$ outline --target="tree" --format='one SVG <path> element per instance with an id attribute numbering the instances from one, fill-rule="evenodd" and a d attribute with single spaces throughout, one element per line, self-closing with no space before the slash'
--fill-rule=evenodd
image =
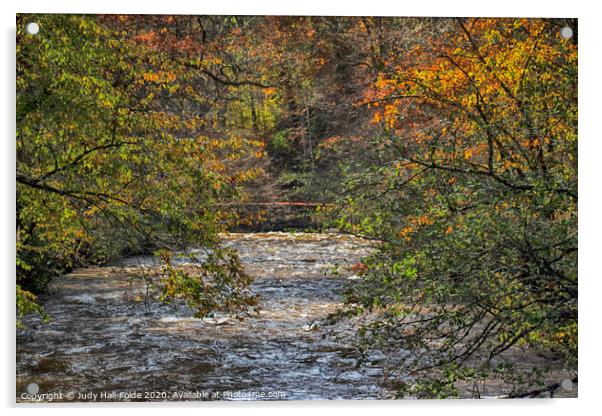
<path id="1" fill-rule="evenodd" d="M 383 129 L 372 150 L 384 163 L 379 166 L 370 165 L 348 179 L 348 192 L 339 225 L 346 230 L 382 240 L 382 249 L 366 260 L 362 283 L 349 290 L 347 301 L 349 314 L 378 313 L 379 319 L 366 323 L 361 330 L 363 349 L 377 348 L 397 357 L 403 350 L 410 351 L 392 365 L 395 374 L 416 376 L 399 384 L 399 393 L 426 396 L 456 395 L 460 387 L 475 386 L 471 393 L 478 396 L 480 383 L 497 379 L 509 396 L 529 395 L 534 386 L 545 381 L 541 366 L 518 365 L 509 356 L 524 347 L 560 364 L 557 369 L 576 381 L 577 327 L 577 42 L 560 37 L 559 22 L 539 19 L 456 19 L 452 30 L 441 33 L 392 62 L 366 94 L 365 104 L 374 109 L 374 122 Z M 556 382 L 535 392 L 553 391 Z"/>
<path id="2" fill-rule="evenodd" d="M 217 235 L 234 216 L 223 203 L 240 197 L 239 184 L 258 174 L 251 165 L 233 166 L 234 161 L 256 158 L 257 145 L 243 138 L 233 136 L 216 138 L 205 134 L 208 121 L 198 110 L 206 98 L 184 93 L 189 86 L 188 70 L 163 52 L 134 43 L 126 30 L 117 30 L 100 17 L 69 15 L 35 15 L 42 31 L 37 37 L 23 33 L 24 16 L 18 16 L 17 57 L 17 294 L 19 316 L 39 308 L 32 303 L 35 293 L 44 290 L 50 278 L 72 267 L 102 261 L 123 254 L 159 250 L 166 261 L 165 275 L 159 283 L 168 297 L 185 296 L 201 315 L 217 308 L 242 309 L 255 304 L 247 289 L 251 279 L 241 269 L 235 253 L 219 246 Z M 211 253 L 196 275 L 186 274 L 169 266 L 170 253 L 192 247 L 204 247 Z"/>

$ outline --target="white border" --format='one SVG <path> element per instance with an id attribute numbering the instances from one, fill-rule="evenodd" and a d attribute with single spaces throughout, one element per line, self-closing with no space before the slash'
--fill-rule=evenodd
<path id="1" fill-rule="evenodd" d="M 271 415 L 340 411 L 355 414 L 370 412 L 419 414 L 502 415 L 531 412 L 562 415 L 584 413 L 599 406 L 601 369 L 600 300 L 602 293 L 601 263 L 599 257 L 602 214 L 599 208 L 602 177 L 596 168 L 602 164 L 602 149 L 598 123 L 602 97 L 599 80 L 602 67 L 600 60 L 600 30 L 602 18 L 594 9 L 594 2 L 502 0 L 486 1 L 469 1 L 465 0 L 417 2 L 370 0 L 306 0 L 300 1 L 268 0 L 211 0 L 104 0 L 97 2 L 77 0 L 24 0 L 14 4 L 1 3 L 2 35 L 0 112 L 2 116 L 0 162 L 2 201 L 1 257 L 3 290 L 2 349 L 1 390 L 4 406 L 13 407 L 8 412 L 56 414 L 94 414 L 143 412 L 150 414 L 164 414 L 170 407 L 185 407 L 174 411 L 192 414 L 236 413 Z M 97 405 L 83 409 L 72 406 L 28 407 L 14 408 L 15 341 L 14 332 L 14 175 L 15 163 L 14 32 L 16 12 L 87 13 L 200 14 L 359 15 L 443 16 L 514 16 L 537 17 L 579 17 L 579 122 L 580 236 L 579 272 L 580 280 L 579 320 L 580 328 L 580 350 L 579 399 L 553 400 L 491 401 L 349 402 L 317 402 L 249 403 L 239 404 L 219 403 L 128 405 L 125 410 L 121 405 Z"/>
<path id="2" fill-rule="evenodd" d="M 142 1 L 106 0 L 99 2 L 88 2 L 77 0 L 43 1 L 25 0 L 17 6 L 18 11 L 24 13 L 32 12 L 75 13 L 128 13 L 151 14 L 224 14 L 253 15 L 261 14 L 284 15 L 317 15 L 352 16 L 372 15 L 387 16 L 496 16 L 539 17 L 576 17 L 577 6 L 564 1 L 551 0 L 544 3 L 515 0 L 503 0 L 495 2 L 486 2 L 473 0 L 416 2 L 376 0 L 357 1 L 353 0 L 307 0 L 301 1 L 263 0 L 211 0 L 187 0 L 146 0 Z"/>

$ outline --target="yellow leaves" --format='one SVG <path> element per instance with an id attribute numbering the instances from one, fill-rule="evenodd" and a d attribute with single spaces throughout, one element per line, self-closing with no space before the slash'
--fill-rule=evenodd
<path id="1" fill-rule="evenodd" d="M 90 25 L 88 21 L 84 18 L 83 18 L 80 20 L 79 27 L 82 31 L 83 30 L 87 29 L 89 26 Z"/>
<path id="2" fill-rule="evenodd" d="M 505 201 L 501 202 L 500 202 L 495 205 L 495 210 L 499 213 L 508 210 L 511 206 L 511 204 L 509 202 Z"/>
<path id="3" fill-rule="evenodd" d="M 264 95 L 264 96 L 269 97 L 275 95 L 277 91 L 277 89 L 273 87 L 268 87 L 270 88 L 264 88 L 262 91 Z"/>
<path id="4" fill-rule="evenodd" d="M 86 210 L 83 215 L 86 217 L 90 218 L 94 216 L 99 210 L 100 209 L 96 206 L 92 206 L 92 207 Z"/>
<path id="5" fill-rule="evenodd" d="M 389 104 L 385 105 L 384 113 L 385 117 L 390 117 L 395 115 L 398 114 L 398 110 L 396 106 L 393 104 Z"/>
<path id="6" fill-rule="evenodd" d="M 465 149 L 463 153 L 463 156 L 465 160 L 468 160 L 472 158 L 473 154 L 472 150 L 470 149 Z"/>
<path id="7" fill-rule="evenodd" d="M 526 19 L 515 19 L 513 23 L 513 27 L 515 30 L 520 28 L 521 27 L 526 24 Z"/>
<path id="8" fill-rule="evenodd" d="M 156 72 L 146 72 L 142 74 L 142 79 L 138 81 L 141 85 L 144 81 L 159 84 L 165 84 L 174 82 L 176 80 L 176 76 L 172 73 L 167 71 L 158 71 Z"/>
<path id="9" fill-rule="evenodd" d="M 251 146 L 256 147 L 261 149 L 265 148 L 266 144 L 262 141 L 256 140 L 249 140 L 248 143 Z"/>
<path id="10" fill-rule="evenodd" d="M 397 106 L 393 104 L 386 104 L 385 107 L 383 116 L 385 120 L 387 128 L 393 128 L 397 120 L 397 115 L 399 114 L 399 110 Z"/>
<path id="11" fill-rule="evenodd" d="M 383 118 L 381 112 L 377 111 L 376 111 L 373 116 L 372 120 L 371 121 L 372 124 L 377 124 L 381 122 Z"/>
<path id="12" fill-rule="evenodd" d="M 476 106 L 477 104 L 477 98 L 476 94 L 469 94 L 464 96 L 463 96 L 461 101 L 463 105 L 470 108 Z"/>
<path id="13" fill-rule="evenodd" d="M 256 169 L 251 169 L 234 173 L 230 178 L 230 181 L 238 184 L 251 181 L 259 176 L 263 171 L 261 168 L 254 168 Z"/>

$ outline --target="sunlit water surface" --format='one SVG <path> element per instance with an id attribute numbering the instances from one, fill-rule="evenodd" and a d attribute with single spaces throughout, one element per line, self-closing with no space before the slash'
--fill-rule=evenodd
<path id="1" fill-rule="evenodd" d="M 119 396 L 120 392 L 143 393 L 143 400 L 221 399 L 375 399 L 390 396 L 382 386 L 383 372 L 377 355 L 361 366 L 349 340 L 331 336 L 319 322 L 340 306 L 342 292 L 346 283 L 356 278 L 349 267 L 371 251 L 366 241 L 335 234 L 254 233 L 224 235 L 225 243 L 237 249 L 246 270 L 256 279 L 251 289 L 260 296 L 260 315 L 243 320 L 221 315 L 203 319 L 194 319 L 186 308 L 154 302 L 148 306 L 135 295 L 145 289 L 141 283 L 131 284 L 116 267 L 96 267 L 78 270 L 57 282 L 55 291 L 44 299 L 45 310 L 53 317 L 49 324 L 42 324 L 36 317 L 29 317 L 26 322 L 28 329 L 17 332 L 17 401 L 29 401 L 21 396 L 33 382 L 39 386 L 39 393 L 63 392 L 77 398 L 79 393 L 89 394 L 87 400 L 132 400 L 132 396 Z M 123 261 L 123 265 L 135 268 L 137 264 L 151 265 L 151 258 L 131 258 Z M 337 264 L 340 274 L 331 273 Z"/>

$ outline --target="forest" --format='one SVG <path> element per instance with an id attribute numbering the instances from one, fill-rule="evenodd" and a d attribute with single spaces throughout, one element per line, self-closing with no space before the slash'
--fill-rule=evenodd
<path id="1" fill-rule="evenodd" d="M 52 296 L 55 282 L 74 271 L 106 265 L 133 256 L 152 256 L 157 265 L 151 274 L 138 272 L 160 304 L 185 303 L 193 319 L 231 315 L 242 322 L 256 319 L 264 306 L 254 287 L 257 273 L 246 269 L 243 254 L 223 236 L 277 232 L 292 234 L 334 233 L 370 244 L 371 250 L 339 267 L 354 275 L 338 290 L 339 306 L 319 320 L 319 330 L 327 334 L 346 324 L 357 367 L 367 366 L 376 352 L 386 359 L 379 380 L 394 397 L 549 397 L 577 383 L 577 201 L 577 121 L 578 27 L 576 19 L 129 15 L 17 15 L 16 64 L 16 332 L 34 334 L 61 318 L 44 305 Z M 178 260 L 193 249 L 205 252 L 192 268 Z M 37 21 L 40 33 L 28 34 L 26 24 Z"/>

